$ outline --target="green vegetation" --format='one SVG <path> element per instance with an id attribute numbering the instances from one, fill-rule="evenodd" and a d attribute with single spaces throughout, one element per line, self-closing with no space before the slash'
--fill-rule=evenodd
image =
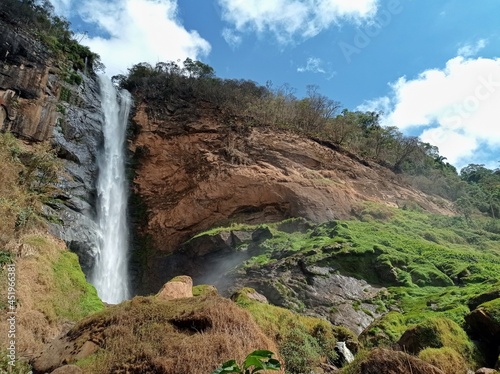
<path id="1" fill-rule="evenodd" d="M 334 326 L 323 319 L 301 315 L 287 309 L 264 303 L 252 299 L 248 296 L 256 291 L 250 288 L 244 288 L 232 297 L 238 305 L 249 311 L 253 318 L 265 333 L 276 341 L 279 347 L 280 354 L 283 358 L 287 373 L 302 373 L 306 370 L 319 365 L 323 362 L 328 362 L 332 364 L 338 359 L 334 348 L 337 341 L 345 341 L 352 350 L 357 350 L 357 341 L 353 333 L 344 327 Z"/>
<path id="2" fill-rule="evenodd" d="M 80 84 L 82 79 L 75 71 L 97 70 L 101 70 L 103 66 L 98 55 L 94 53 L 87 47 L 82 45 L 75 39 L 75 35 L 70 29 L 70 22 L 64 18 L 55 15 L 53 6 L 49 0 L 3 0 L 0 4 L 0 19 L 26 31 L 42 42 L 48 49 L 59 61 L 64 62 L 63 70 L 64 80 L 71 84 Z"/>
<path id="3" fill-rule="evenodd" d="M 314 225 L 297 218 L 265 226 L 273 235 L 259 243 L 259 254 L 240 265 L 255 270 L 273 263 L 279 258 L 293 257 L 308 265 L 334 269 L 341 274 L 352 276 L 388 288 L 375 299 L 353 301 L 353 307 L 362 310 L 363 303 L 375 304 L 378 310 L 389 312 L 371 324 L 359 338 L 365 348 L 393 346 L 408 330 L 420 331 L 416 340 L 423 344 L 414 354 L 426 348 L 443 349 L 436 354 L 437 360 L 451 354 L 450 360 L 458 358 L 473 368 L 483 362 L 477 348 L 466 335 L 464 317 L 470 313 L 467 303 L 481 294 L 499 290 L 500 258 L 499 235 L 494 229 L 496 220 L 476 215 L 473 221 L 460 216 L 448 216 L 426 213 L 417 207 L 398 209 L 366 202 L 352 209 L 358 220 L 336 221 Z M 244 295 L 254 290 L 242 290 L 235 298 L 236 302 L 248 310 L 265 333 L 277 340 L 287 369 L 294 368 L 291 372 L 298 372 L 325 359 L 326 346 L 314 333 L 314 322 L 288 310 L 255 301 Z M 480 304 L 494 319 L 498 320 L 499 299 Z M 290 290 L 277 279 L 273 286 L 286 301 Z M 224 231 L 229 232 L 233 228 L 217 228 L 210 231 L 210 236 Z M 237 226 L 241 230 L 255 230 L 258 226 Z M 338 332 L 332 331 L 331 343 L 337 340 Z M 425 353 L 427 362 L 436 350 Z"/>
<path id="4" fill-rule="evenodd" d="M 442 370 L 446 374 L 467 374 L 467 365 L 465 361 L 462 357 L 457 351 L 452 348 L 448 347 L 442 347 L 440 348 L 427 348 L 421 351 L 418 355 L 419 358 L 437 367 Z"/>
<path id="5" fill-rule="evenodd" d="M 42 143 L 31 146 L 26 146 L 9 133 L 0 133 L 0 173 L 2 177 L 0 181 L 0 215 L 2 219 L 2 225 L 0 225 L 0 262 L 9 262 L 10 254 L 5 249 L 5 243 L 31 229 L 43 226 L 42 209 L 42 203 L 46 202 L 53 198 L 57 191 L 54 186 L 58 176 L 62 169 L 61 162 L 57 157 L 54 151 L 48 143 Z"/>
<path id="6" fill-rule="evenodd" d="M 251 353 L 246 357 L 241 366 L 234 360 L 228 361 L 221 365 L 221 367 L 215 370 L 212 374 L 227 374 L 231 373 L 250 374 L 256 373 L 263 370 L 269 370 L 276 371 L 281 369 L 281 365 L 279 361 L 271 357 L 274 355 L 271 351 L 263 350 L 258 350 Z"/>

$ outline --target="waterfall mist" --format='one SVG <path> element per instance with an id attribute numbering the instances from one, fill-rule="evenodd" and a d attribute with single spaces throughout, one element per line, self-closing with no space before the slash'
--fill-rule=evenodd
<path id="1" fill-rule="evenodd" d="M 98 200 L 97 205 L 97 219 L 100 231 L 99 235 L 98 252 L 91 279 L 92 283 L 96 288 L 99 296 L 103 301 L 112 304 L 119 303 L 129 297 L 128 254 L 129 240 L 127 222 L 127 209 L 128 189 L 125 172 L 125 136 L 131 101 L 131 95 L 125 90 L 117 91 L 110 80 L 104 76 L 100 76 L 101 104 L 104 114 L 105 123 L 103 128 L 104 140 L 104 146 L 99 158 L 99 175 L 97 185 Z"/>

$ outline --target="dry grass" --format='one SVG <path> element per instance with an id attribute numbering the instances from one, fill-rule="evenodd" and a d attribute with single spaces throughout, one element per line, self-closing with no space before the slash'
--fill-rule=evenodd
<path id="1" fill-rule="evenodd" d="M 5 247 L 15 256 L 16 270 L 17 326 L 16 337 L 18 356 L 29 358 L 40 351 L 45 343 L 55 338 L 65 330 L 68 325 L 96 310 L 102 309 L 102 304 L 98 299 L 94 289 L 85 283 L 85 278 L 79 266 L 76 256 L 68 251 L 63 242 L 43 233 L 37 232 L 31 232 L 9 242 Z M 62 285 L 69 282 L 73 288 L 71 292 L 67 292 Z M 7 327 L 6 320 L 1 320 L 0 327 L 2 333 Z M 87 311 L 87 299 L 90 299 L 93 306 Z M 4 294 L 1 300 L 5 300 Z"/>
<path id="2" fill-rule="evenodd" d="M 358 356 L 354 362 L 341 370 L 341 374 L 428 374 L 445 374 L 442 370 L 424 361 L 403 352 L 377 348 L 368 353 L 364 353 Z"/>
<path id="3" fill-rule="evenodd" d="M 252 351 L 258 349 L 267 349 L 277 353 L 276 345 L 267 337 L 261 331 L 248 313 L 238 307 L 231 301 L 215 295 L 204 296 L 166 301 L 159 300 L 152 297 L 138 297 L 83 320 L 70 331 L 64 339 L 72 348 L 72 352 L 78 352 L 88 340 L 96 343 L 101 348 L 90 356 L 77 360 L 74 355 L 69 359 L 84 369 L 84 373 L 145 373 L 149 372 L 169 374 L 208 374 L 228 359 L 235 359 L 240 362 Z M 53 352 L 46 352 L 47 360 L 56 354 Z M 58 352 L 57 356 L 68 357 L 66 353 Z M 35 369 L 39 364 L 43 361 L 35 362 Z"/>
<path id="4" fill-rule="evenodd" d="M 466 362 L 458 352 L 453 349 L 449 347 L 444 347 L 440 348 L 428 348 L 421 351 L 418 356 L 421 359 L 437 367 L 442 370 L 446 374 L 467 374 L 468 370 Z"/>

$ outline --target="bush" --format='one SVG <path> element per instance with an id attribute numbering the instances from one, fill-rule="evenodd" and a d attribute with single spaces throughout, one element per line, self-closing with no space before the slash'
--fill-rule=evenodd
<path id="1" fill-rule="evenodd" d="M 317 341 L 303 330 L 299 328 L 293 328 L 284 336 L 280 348 L 280 352 L 285 362 L 285 367 L 287 372 L 293 374 L 301 374 L 306 372 L 307 370 L 317 366 L 321 363 L 321 348 Z"/>

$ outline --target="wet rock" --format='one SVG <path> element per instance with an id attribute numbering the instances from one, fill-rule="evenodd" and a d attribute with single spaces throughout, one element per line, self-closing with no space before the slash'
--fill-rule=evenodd
<path id="1" fill-rule="evenodd" d="M 269 228 L 265 227 L 263 228 L 259 228 L 253 231 L 252 236 L 252 241 L 257 242 L 272 238 L 273 236 Z"/>
<path id="2" fill-rule="evenodd" d="M 65 241 L 70 249 L 78 255 L 83 270 L 88 275 L 93 266 L 95 260 L 97 244 L 99 239 L 97 223 L 95 222 L 96 210 L 96 183 L 98 175 L 98 162 L 97 157 L 102 140 L 103 113 L 100 105 L 99 86 L 96 80 L 92 77 L 83 76 L 83 84 L 73 92 L 76 104 L 64 103 L 66 114 L 54 129 L 52 143 L 59 151 L 59 156 L 64 159 L 64 166 L 67 177 L 62 179 L 59 186 L 64 192 L 66 198 L 59 204 L 52 207 L 54 215 L 60 223 L 51 224 L 50 231 Z"/>
<path id="3" fill-rule="evenodd" d="M 211 253 L 222 251 L 229 252 L 233 251 L 232 246 L 232 237 L 231 232 L 226 231 L 222 231 L 214 235 L 205 234 L 194 238 L 183 245 L 181 251 L 185 253 L 191 257 L 201 257 Z"/>
<path id="4" fill-rule="evenodd" d="M 234 246 L 238 246 L 252 241 L 253 232 L 251 231 L 243 231 L 239 230 L 237 231 L 231 231 L 231 235 L 232 243 L 230 243 Z"/>

